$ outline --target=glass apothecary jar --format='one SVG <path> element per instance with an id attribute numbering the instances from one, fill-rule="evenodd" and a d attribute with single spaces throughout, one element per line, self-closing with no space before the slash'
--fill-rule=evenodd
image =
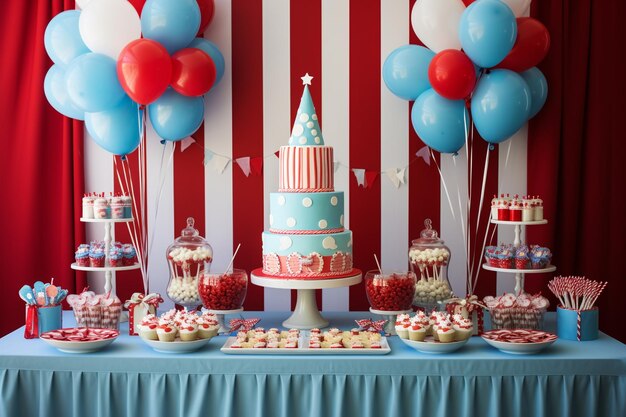
<path id="1" fill-rule="evenodd" d="M 198 280 L 205 272 L 209 273 L 213 257 L 213 251 L 211 246 L 203 237 L 199 236 L 198 230 L 194 228 L 194 219 L 190 216 L 187 220 L 187 227 L 181 231 L 181 235 L 165 250 L 170 272 L 170 277 L 167 288 L 167 296 L 175 303 L 191 309 L 195 308 L 203 304 L 198 293 Z"/>
<path id="2" fill-rule="evenodd" d="M 432 223 L 429 218 L 424 221 L 425 229 L 421 231 L 420 238 L 412 240 L 412 245 L 409 250 L 409 260 L 411 269 L 417 276 L 416 289 L 413 304 L 428 311 L 443 309 L 445 305 L 437 303 L 451 297 L 452 293 L 450 284 L 448 278 L 448 265 L 450 260 L 451 254 L 449 249 L 439 237 L 437 231 L 432 228 Z"/>

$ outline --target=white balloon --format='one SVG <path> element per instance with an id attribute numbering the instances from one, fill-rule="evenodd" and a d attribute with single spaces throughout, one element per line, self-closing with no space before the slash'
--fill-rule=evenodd
<path id="1" fill-rule="evenodd" d="M 412 10 L 411 17 L 411 22 L 413 30 L 418 37 L 425 45 L 436 53 L 446 49 L 452 49 L 461 50 L 461 43 L 458 34 L 458 30 L 460 19 L 465 7 L 461 0 L 417 0 Z"/>
<path id="2" fill-rule="evenodd" d="M 80 9 L 84 9 L 92 0 L 75 0 L 76 4 Z"/>
<path id="3" fill-rule="evenodd" d="M 530 3 L 531 5 L 531 0 L 500 0 L 509 6 L 513 12 L 516 17 L 521 17 L 527 15 L 529 11 Z"/>
<path id="4" fill-rule="evenodd" d="M 135 9 L 130 3 L 124 0 L 88 0 L 87 4 L 83 10 L 79 19 L 79 31 L 84 42 L 91 51 L 107 55 L 117 61 L 120 51 L 130 42 L 141 37 L 141 25 L 140 18 Z"/>

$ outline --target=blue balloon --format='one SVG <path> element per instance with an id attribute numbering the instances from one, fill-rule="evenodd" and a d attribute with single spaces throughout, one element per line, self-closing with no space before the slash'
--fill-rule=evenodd
<path id="1" fill-rule="evenodd" d="M 531 106 L 531 99 L 529 87 L 521 76 L 510 70 L 497 69 L 483 75 L 479 81 L 471 99 L 471 111 L 476 128 L 485 141 L 492 143 L 499 143 L 507 139 L 520 129 L 527 120 Z"/>
<path id="2" fill-rule="evenodd" d="M 196 48 L 201 50 L 211 57 L 215 65 L 216 69 L 216 79 L 212 88 L 216 86 L 223 77 L 225 69 L 225 61 L 223 55 L 215 44 L 203 38 L 196 38 L 187 46 L 190 48 Z"/>
<path id="3" fill-rule="evenodd" d="M 383 79 L 388 89 L 395 95 L 406 100 L 414 101 L 421 94 L 431 87 L 428 77 L 428 68 L 435 53 L 429 49 L 421 46 L 413 45 L 405 45 L 394 50 L 386 59 L 383 65 L 382 73 Z"/>
<path id="4" fill-rule="evenodd" d="M 125 96 L 119 105 L 111 109 L 99 112 L 85 113 L 85 125 L 94 142 L 107 151 L 117 155 L 126 155 L 132 152 L 139 146 L 140 140 L 140 120 L 142 120 L 142 113 L 139 109 L 137 103 L 133 102 L 128 96 Z"/>
<path id="5" fill-rule="evenodd" d="M 125 93 L 117 77 L 116 66 L 116 62 L 106 55 L 95 53 L 86 53 L 74 59 L 67 68 L 65 77 L 67 90 L 70 98 L 77 107 L 87 112 L 98 112 L 115 107 L 124 97 Z"/>
<path id="6" fill-rule="evenodd" d="M 516 40 L 517 34 L 517 25 L 515 15 L 506 4 L 498 0 L 481 0 L 471 4 L 462 14 L 459 25 L 459 36 L 463 50 L 473 62 L 483 68 L 490 68 L 501 62 L 511 50 Z"/>
<path id="7" fill-rule="evenodd" d="M 162 96 L 154 102 L 148 106 L 148 114 L 151 122 L 156 132 L 161 138 L 171 141 L 176 141 L 181 140 L 189 136 L 197 130 L 200 126 L 204 117 L 204 101 L 202 97 L 189 97 L 181 95 L 169 87 Z"/>
<path id="8" fill-rule="evenodd" d="M 55 64 L 48 71 L 44 80 L 44 92 L 47 99 L 54 109 L 65 116 L 79 120 L 84 120 L 84 111 L 76 107 L 70 99 L 67 90 L 65 82 L 65 70 L 60 66 Z"/>
<path id="9" fill-rule="evenodd" d="M 449 100 L 437 94 L 432 88 L 427 90 L 418 97 L 413 106 L 411 113 L 411 119 L 414 130 L 422 140 L 426 144 L 431 148 L 442 153 L 455 153 L 462 148 L 465 143 L 466 127 L 469 123 L 469 117 L 464 100 Z"/>
<path id="10" fill-rule="evenodd" d="M 533 117 L 541 110 L 545 103 L 548 95 L 548 86 L 547 81 L 544 75 L 536 66 L 526 71 L 520 73 L 521 76 L 527 84 L 529 88 L 531 96 L 531 106 L 528 119 Z"/>
<path id="11" fill-rule="evenodd" d="M 81 12 L 77 10 L 70 10 L 58 14 L 48 23 L 44 35 L 44 45 L 47 52 L 54 63 L 59 65 L 65 67 L 75 58 L 90 51 L 83 41 L 79 31 L 78 23 Z"/>
<path id="12" fill-rule="evenodd" d="M 161 43 L 167 50 L 171 54 L 187 46 L 195 37 L 199 29 L 201 18 L 200 10 L 196 0 L 147 0 L 143 8 L 141 15 L 141 27 L 144 38 L 151 39 Z"/>

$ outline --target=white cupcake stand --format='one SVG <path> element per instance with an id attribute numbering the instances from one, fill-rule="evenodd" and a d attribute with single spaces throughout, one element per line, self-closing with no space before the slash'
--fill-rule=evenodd
<path id="1" fill-rule="evenodd" d="M 112 227 L 112 223 L 124 223 L 133 222 L 134 218 L 105 219 L 85 218 L 80 217 L 80 221 L 86 223 L 104 223 L 105 258 L 104 267 L 90 267 L 80 266 L 75 263 L 71 264 L 71 269 L 89 272 L 105 272 L 105 279 L 104 290 L 105 294 L 110 292 L 112 296 L 116 296 L 115 273 L 118 271 L 124 271 L 133 270 L 141 268 L 141 264 L 137 263 L 127 266 L 113 267 L 109 266 L 109 252 L 112 240 L 113 240 Z M 128 321 L 128 317 L 126 312 L 122 311 L 120 318 L 120 322 Z"/>
<path id="2" fill-rule="evenodd" d="M 556 270 L 556 266 L 552 265 L 548 265 L 546 268 L 538 269 L 525 269 L 527 270 L 499 268 L 491 266 L 486 263 L 482 265 L 483 269 L 491 271 L 506 273 L 511 274 L 515 274 L 515 278 L 516 282 L 515 287 L 515 294 L 520 295 L 524 290 L 524 274 L 535 274 L 552 272 Z M 491 223 L 499 225 L 513 225 L 515 235 L 513 245 L 515 247 L 519 247 L 521 243 L 521 236 L 522 226 L 540 225 L 547 224 L 548 220 L 530 221 L 508 221 L 491 219 Z"/>
<path id="3" fill-rule="evenodd" d="M 259 268 L 251 272 L 251 282 L 262 287 L 297 290 L 297 299 L 295 308 L 291 316 L 283 322 L 283 326 L 287 328 L 307 329 L 328 327 L 329 323 L 320 313 L 317 304 L 315 295 L 316 289 L 340 288 L 354 285 L 362 282 L 362 272 L 357 269 L 353 269 L 352 274 L 345 277 L 325 280 L 302 280 L 278 278 L 269 277 L 262 273 L 262 269 Z"/>

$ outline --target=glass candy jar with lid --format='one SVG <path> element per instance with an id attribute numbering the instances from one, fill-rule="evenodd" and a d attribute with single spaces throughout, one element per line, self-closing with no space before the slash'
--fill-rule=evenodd
<path id="1" fill-rule="evenodd" d="M 430 219 L 425 219 L 425 229 L 421 231 L 420 238 L 412 240 L 412 245 L 409 250 L 409 260 L 412 271 L 417 275 L 416 290 L 413 304 L 423 308 L 427 311 L 441 309 L 445 306 L 437 302 L 443 301 L 451 297 L 452 293 L 447 272 L 451 254 L 449 248 L 445 246 L 443 241 L 439 239 L 437 231 L 432 228 L 432 223 Z"/>
<path id="2" fill-rule="evenodd" d="M 209 273 L 213 257 L 212 247 L 203 237 L 199 236 L 198 230 L 194 228 L 194 219 L 190 216 L 187 220 L 187 227 L 181 231 L 181 235 L 165 250 L 170 272 L 170 278 L 168 283 L 167 292 L 168 297 L 177 304 L 193 309 L 203 304 L 198 293 L 198 280 L 205 272 Z"/>

